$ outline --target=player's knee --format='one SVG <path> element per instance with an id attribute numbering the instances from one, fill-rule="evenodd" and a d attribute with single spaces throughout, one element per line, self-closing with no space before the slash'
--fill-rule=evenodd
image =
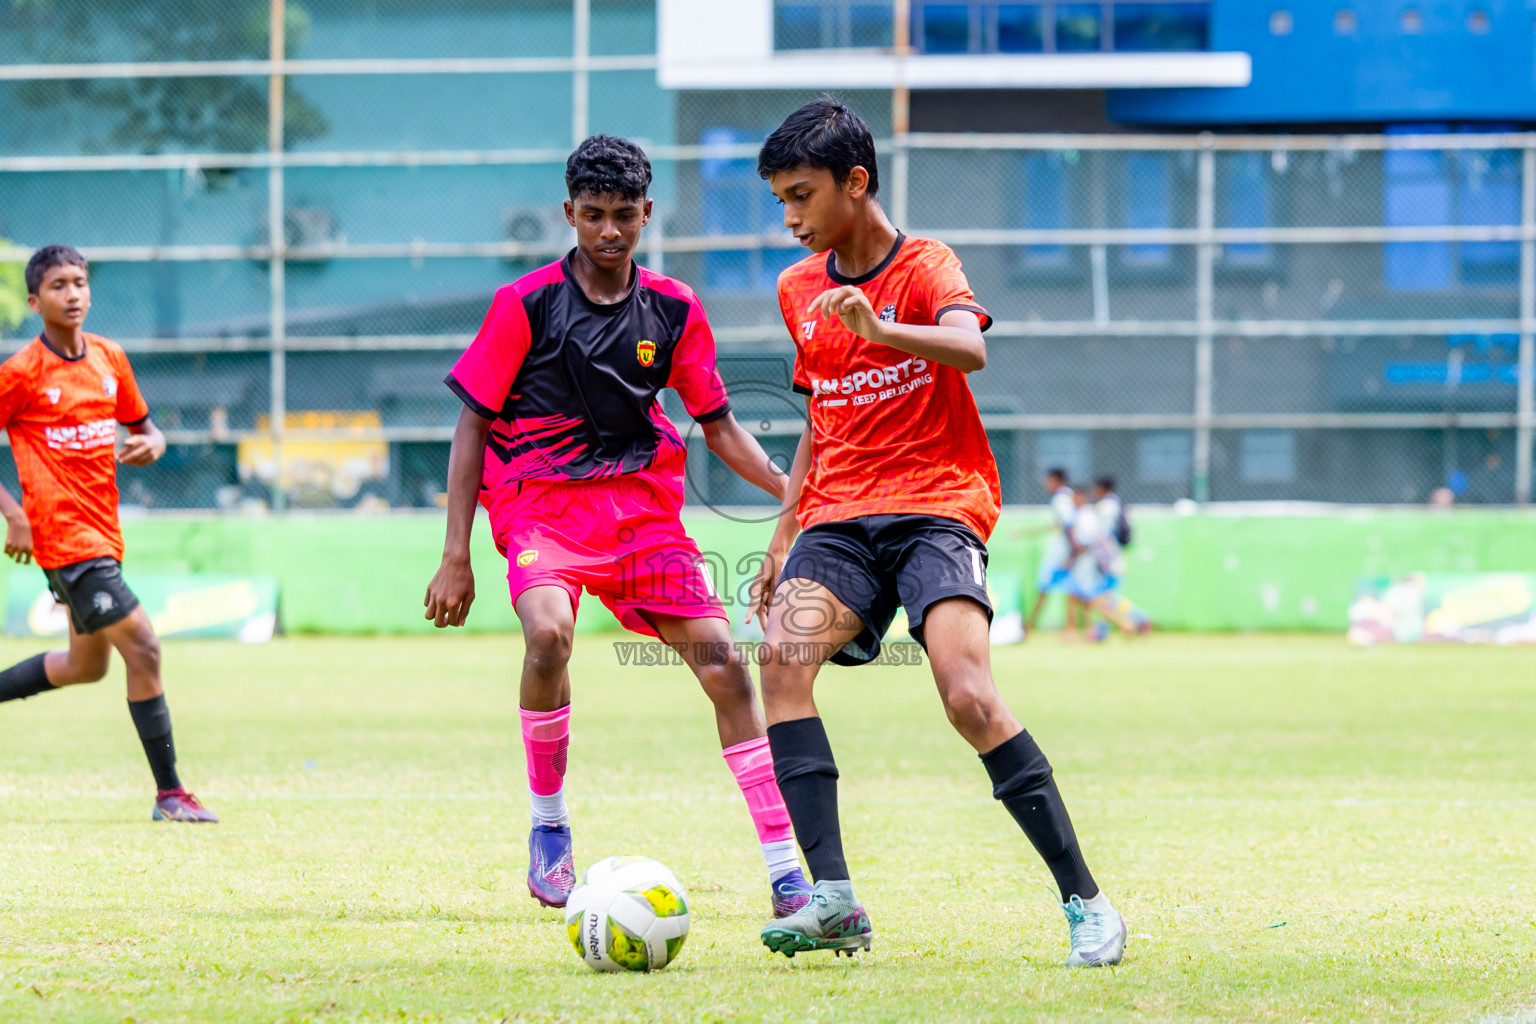
<path id="1" fill-rule="evenodd" d="M 137 632 L 119 647 L 127 667 L 136 674 L 152 674 L 158 677 L 161 661 L 161 648 L 158 638 L 152 630 L 146 629 Z"/>
<path id="2" fill-rule="evenodd" d="M 947 716 L 954 727 L 963 735 L 986 733 L 999 711 L 999 699 L 994 689 L 989 685 L 966 682 L 947 686 L 942 694 Z"/>
<path id="3" fill-rule="evenodd" d="M 698 670 L 699 681 L 707 696 L 718 706 L 732 706 L 751 702 L 754 696 L 750 677 L 744 665 L 738 660 L 733 658 L 722 663 L 701 665 Z"/>
<path id="4" fill-rule="evenodd" d="M 89 684 L 99 682 L 106 676 L 109 666 L 109 651 L 83 653 L 71 651 L 69 655 L 64 678 L 53 681 L 56 686 L 79 684 Z"/>
<path id="5" fill-rule="evenodd" d="M 573 641 L 573 630 L 569 624 L 558 622 L 542 622 L 525 627 L 526 658 L 541 668 L 560 668 L 567 664 L 571 656 Z"/>

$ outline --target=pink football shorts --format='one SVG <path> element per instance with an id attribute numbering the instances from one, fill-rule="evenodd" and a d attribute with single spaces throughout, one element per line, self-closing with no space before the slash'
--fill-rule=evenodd
<path id="1" fill-rule="evenodd" d="M 728 618 L 700 550 L 684 529 L 674 503 L 642 473 L 603 479 L 553 482 L 529 481 L 515 502 L 491 501 L 493 533 L 498 547 L 507 557 L 510 595 L 514 605 L 523 592 L 536 586 L 556 586 L 566 591 L 576 611 L 582 588 L 598 598 L 630 631 L 650 636 L 658 635 L 644 615 L 649 612 L 685 618 Z"/>

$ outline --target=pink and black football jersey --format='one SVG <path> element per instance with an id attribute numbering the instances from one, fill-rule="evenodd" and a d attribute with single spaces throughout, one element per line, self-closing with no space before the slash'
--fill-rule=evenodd
<path id="1" fill-rule="evenodd" d="M 604 479 L 650 471 L 681 480 L 687 447 L 657 398 L 662 387 L 677 390 L 688 413 L 701 424 L 723 417 L 731 410 L 716 364 L 714 339 L 701 303 L 686 284 L 637 266 L 630 294 L 620 302 L 605 305 L 591 301 L 576 283 L 568 255 L 499 289 L 480 330 L 444 381 L 471 410 L 493 421 L 487 445 L 484 484 L 487 491 L 530 482 Z"/>

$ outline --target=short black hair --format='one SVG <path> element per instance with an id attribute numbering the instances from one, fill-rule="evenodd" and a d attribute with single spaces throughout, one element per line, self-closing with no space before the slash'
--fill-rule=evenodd
<path id="1" fill-rule="evenodd" d="M 879 181 L 876 151 L 872 135 L 866 123 L 847 106 L 829 96 L 824 96 L 803 106 L 790 115 L 765 140 L 759 154 L 757 171 L 765 180 L 775 173 L 803 166 L 828 170 L 839 184 L 846 182 L 855 167 L 863 167 L 869 175 L 867 191 L 870 196 L 878 195 Z"/>
<path id="2" fill-rule="evenodd" d="M 1106 475 L 1100 477 L 1095 481 L 1096 485 L 1108 492 L 1114 492 L 1116 489 L 1116 479 L 1112 476 Z"/>
<path id="3" fill-rule="evenodd" d="M 641 148 L 629 140 L 605 134 L 598 134 L 585 139 L 567 159 L 565 177 L 570 199 L 575 200 L 583 191 L 592 195 L 617 194 L 628 200 L 639 201 L 645 198 L 652 180 L 652 169 L 649 159 Z"/>
<path id="4" fill-rule="evenodd" d="M 74 248 L 64 244 L 51 244 L 38 249 L 30 258 L 25 269 L 25 283 L 29 294 L 37 294 L 48 271 L 57 266 L 72 265 L 88 270 L 88 264 L 84 257 Z"/>
<path id="5" fill-rule="evenodd" d="M 1066 469 L 1058 466 L 1054 466 L 1047 469 L 1045 476 L 1048 479 L 1053 477 L 1061 481 L 1063 485 L 1069 484 L 1070 480 Z"/>

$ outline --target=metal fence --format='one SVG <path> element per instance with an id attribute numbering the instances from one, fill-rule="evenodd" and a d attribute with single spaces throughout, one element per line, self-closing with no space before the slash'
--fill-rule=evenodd
<path id="1" fill-rule="evenodd" d="M 162 0 L 135 6 L 0 0 L 0 237 L 0 262 L 24 260 L 35 244 L 76 243 L 93 262 L 92 329 L 122 342 L 173 449 L 157 467 L 123 474 L 124 502 L 152 507 L 400 507 L 440 502 L 456 402 L 439 381 L 477 326 L 497 284 L 565 251 L 571 237 L 558 214 L 564 157 L 591 130 L 640 139 L 655 163 L 657 216 L 646 236 L 644 261 L 693 283 L 711 313 L 739 417 L 773 451 L 788 452 L 802 426 L 787 388 L 792 346 L 779 320 L 772 281 L 798 254 L 753 166 L 759 138 L 809 93 L 663 91 L 654 84 L 654 6 L 645 0 L 438 1 L 427 14 L 405 1 Z M 1536 259 L 1536 136 L 1521 134 L 1299 136 L 961 135 L 906 130 L 903 96 L 876 91 L 845 96 L 882 138 L 883 200 L 898 225 L 956 247 L 980 299 L 995 315 L 988 368 L 971 378 L 1003 472 L 1005 502 L 1035 502 L 1045 466 L 1116 475 L 1129 501 L 1273 499 L 1419 503 L 1443 485 L 1478 503 L 1528 502 L 1531 489 Z M 694 501 L 746 503 L 753 495 L 699 446 L 690 485 Z M 6 330 L 8 352 L 37 330 L 34 317 Z"/>

